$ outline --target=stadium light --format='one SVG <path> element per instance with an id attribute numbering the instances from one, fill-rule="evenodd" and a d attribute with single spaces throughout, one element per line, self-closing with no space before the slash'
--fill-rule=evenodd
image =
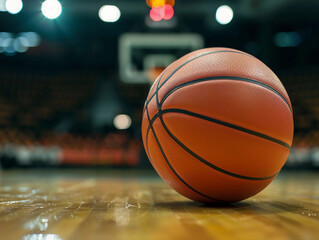
<path id="1" fill-rule="evenodd" d="M 233 17 L 233 12 L 232 8 L 226 5 L 225 5 L 218 7 L 218 8 L 216 12 L 216 18 L 217 22 L 221 24 L 221 25 L 225 25 L 230 23 L 232 21 Z"/>
<path id="2" fill-rule="evenodd" d="M 27 39 L 22 37 L 17 37 L 19 38 L 14 39 L 13 43 L 13 47 L 16 52 L 18 52 L 22 53 L 27 51 L 28 50 L 27 43 Z"/>
<path id="3" fill-rule="evenodd" d="M 126 129 L 127 129 L 131 126 L 131 122 L 132 122 L 130 117 L 128 115 L 124 114 L 120 114 L 118 115 L 114 118 L 113 123 L 116 128 L 121 130 Z"/>
<path id="4" fill-rule="evenodd" d="M 30 47 L 35 47 L 39 46 L 40 42 L 41 42 L 41 38 L 40 38 L 39 34 L 38 34 L 34 32 L 23 32 L 19 34 L 19 38 L 20 37 L 24 38 L 27 42 L 25 42 L 25 46 Z"/>
<path id="5" fill-rule="evenodd" d="M 42 5 L 41 10 L 44 16 L 49 19 L 54 19 L 60 16 L 60 15 L 62 11 L 62 7 L 59 1 L 57 0 L 47 0 L 42 3 Z"/>
<path id="6" fill-rule="evenodd" d="M 101 20 L 105 22 L 114 22 L 118 21 L 121 15 L 120 9 L 116 6 L 112 5 L 105 5 L 101 7 L 98 14 Z"/>
<path id="7" fill-rule="evenodd" d="M 13 56 L 16 52 L 23 53 L 27 51 L 29 47 L 38 47 L 41 41 L 41 37 L 37 33 L 33 32 L 24 32 L 16 34 L 5 32 L 0 32 L 0 53 L 6 53 L 10 55 L 11 56 Z"/>
<path id="8" fill-rule="evenodd" d="M 5 7 L 6 11 L 10 13 L 11 14 L 16 14 L 20 12 L 22 10 L 23 6 L 23 2 L 20 0 L 6 0 L 5 5 Z"/>

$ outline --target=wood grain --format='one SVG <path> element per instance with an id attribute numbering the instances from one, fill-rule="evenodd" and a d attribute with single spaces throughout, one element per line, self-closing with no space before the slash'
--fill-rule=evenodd
<path id="1" fill-rule="evenodd" d="M 179 240 L 210 239 L 219 240 L 230 239 L 234 240 L 265 239 L 319 239 L 319 177 L 318 173 L 283 172 L 269 187 L 259 194 L 242 202 L 233 205 L 215 206 L 202 205 L 186 199 L 178 194 L 152 173 L 131 171 L 83 170 L 16 170 L 0 172 L 0 238 L 8 240 L 12 239 L 35 240 L 73 240 L 90 239 L 135 240 L 147 239 L 154 240 Z"/>

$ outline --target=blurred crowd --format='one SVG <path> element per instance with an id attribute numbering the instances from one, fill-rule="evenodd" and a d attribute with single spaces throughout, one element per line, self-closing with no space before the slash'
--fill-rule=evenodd
<path id="1" fill-rule="evenodd" d="M 317 68 L 308 68 L 310 69 L 295 70 L 291 70 L 283 73 L 281 78 L 286 88 L 292 102 L 293 108 L 295 130 L 294 135 L 294 139 L 291 151 L 286 166 L 299 168 L 300 167 L 319 167 L 319 74 Z"/>
<path id="2" fill-rule="evenodd" d="M 51 166 L 72 165 L 101 165 L 124 166 L 140 166 L 141 160 L 148 161 L 142 151 L 142 145 L 139 133 L 139 122 L 127 130 L 117 130 L 111 121 L 105 129 L 96 130 L 91 129 L 89 118 L 82 117 L 84 112 L 89 115 L 83 106 L 90 110 L 98 84 L 97 76 L 86 73 L 72 73 L 61 76 L 57 74 L 49 77 L 45 75 L 21 74 L 13 72 L 0 73 L 2 87 L 0 89 L 0 159 L 2 166 L 24 166 L 47 165 Z M 294 140 L 286 167 L 291 168 L 319 168 L 319 76 L 318 69 L 293 70 L 282 72 L 279 76 L 286 88 L 292 102 L 295 127 Z M 139 113 L 149 87 L 143 87 L 144 94 L 136 95 L 135 103 L 132 107 L 132 112 Z M 119 86 L 118 91 L 123 91 L 123 95 L 129 96 L 126 88 Z M 110 95 L 109 100 L 126 102 L 127 99 L 112 100 Z M 109 111 L 102 107 L 100 111 Z M 135 92 L 134 88 L 129 88 L 130 91 Z M 132 118 L 139 119 L 139 115 Z"/>
<path id="3" fill-rule="evenodd" d="M 133 134 L 115 129 L 112 122 L 110 128 L 109 123 L 105 123 L 107 129 L 91 129 L 90 114 L 86 109 L 90 108 L 98 83 L 98 77 L 90 73 L 81 71 L 65 73 L 43 74 L 23 71 L 9 71 L 0 73 L 1 84 L 0 93 L 0 159 L 2 166 L 33 166 L 40 165 L 44 166 L 77 165 L 91 165 L 134 166 L 138 164 L 140 158 L 141 144 Z M 100 110 L 107 112 L 106 107 Z"/>
<path id="4" fill-rule="evenodd" d="M 0 72 L 1 85 L 0 92 L 0 126 L 5 129 L 9 127 L 14 128 L 31 130 L 40 130 L 49 128 L 57 122 L 71 114 L 78 108 L 87 101 L 92 94 L 93 89 L 96 85 L 96 77 L 86 72 L 67 73 L 61 74 L 57 73 L 53 74 L 38 73 L 36 74 L 21 69 L 16 71 L 5 71 Z"/>
<path id="5" fill-rule="evenodd" d="M 0 160 L 3 166 L 7 167 L 20 166 L 46 166 L 75 165 L 107 165 L 136 166 L 139 162 L 141 147 L 140 143 L 137 139 L 130 137 L 130 135 L 124 132 L 104 134 L 89 134 L 83 135 L 66 133 L 62 134 L 44 132 L 43 136 L 36 137 L 30 132 L 22 132 L 15 129 L 10 130 L 0 131 L 1 146 L 0 149 Z"/>

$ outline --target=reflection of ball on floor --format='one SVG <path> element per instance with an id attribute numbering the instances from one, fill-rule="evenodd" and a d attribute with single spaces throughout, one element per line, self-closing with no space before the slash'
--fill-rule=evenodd
<path id="1" fill-rule="evenodd" d="M 196 51 L 189 54 L 172 63 L 155 81 L 149 93 L 144 110 L 142 128 L 143 142 L 150 161 L 159 174 L 170 186 L 183 195 L 194 200 L 204 202 L 233 202 L 242 200 L 257 193 L 267 186 L 276 176 L 284 164 L 288 156 L 293 136 L 293 122 L 291 102 L 282 84 L 275 74 L 264 64 L 253 56 L 236 50 L 224 48 L 211 48 Z"/>

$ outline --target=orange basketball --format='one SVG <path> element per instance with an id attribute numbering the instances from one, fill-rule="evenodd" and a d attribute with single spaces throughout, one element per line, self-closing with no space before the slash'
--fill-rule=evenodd
<path id="1" fill-rule="evenodd" d="M 151 88 L 145 104 L 142 125 L 142 133 L 145 150 L 152 164 L 162 178 L 173 188 L 182 195 L 199 202 L 236 202 L 254 195 L 266 187 L 278 174 L 288 156 L 293 137 L 293 122 L 292 107 L 286 90 L 276 75 L 263 63 L 249 54 L 236 50 L 225 48 L 209 48 L 192 52 L 179 59 L 166 68 L 156 80 Z"/>

